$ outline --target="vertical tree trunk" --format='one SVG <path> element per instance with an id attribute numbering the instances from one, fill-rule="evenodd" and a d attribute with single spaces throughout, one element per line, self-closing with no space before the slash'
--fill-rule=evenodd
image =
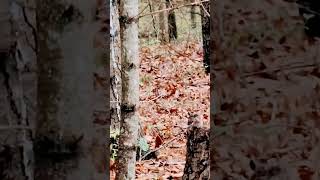
<path id="1" fill-rule="evenodd" d="M 63 1 L 41 0 L 37 0 L 37 18 L 38 42 L 39 46 L 38 59 L 39 68 L 38 89 L 39 115 L 37 119 L 34 147 L 36 157 L 35 160 L 35 179 L 70 180 L 76 179 L 81 180 L 107 179 L 106 173 L 107 155 L 105 139 L 107 134 L 106 130 L 108 126 L 106 107 L 108 101 L 105 97 L 106 88 L 104 86 L 105 75 L 102 74 L 108 66 L 106 64 L 109 55 L 104 51 L 103 36 L 108 32 L 98 33 L 98 24 L 102 18 L 108 18 L 108 15 L 101 15 L 98 6 L 103 6 L 103 1 L 75 1 L 69 0 Z"/>
<path id="2" fill-rule="evenodd" d="M 188 124 L 190 124 L 190 126 L 187 132 L 187 147 L 186 162 L 184 170 L 184 174 L 182 178 L 184 180 L 191 180 L 195 179 L 204 180 L 209 180 L 210 176 L 209 172 L 210 168 L 209 153 L 209 129 L 205 129 L 201 124 L 201 119 L 198 118 L 200 117 L 189 118 Z"/>
<path id="3" fill-rule="evenodd" d="M 117 169 L 116 180 L 130 180 L 135 179 L 136 148 L 138 136 L 139 124 L 138 110 L 139 104 L 139 73 L 138 34 L 138 26 L 137 19 L 133 19 L 138 15 L 138 0 L 123 0 L 120 4 L 120 17 L 121 40 L 122 52 L 121 50 L 122 70 L 122 93 L 121 116 L 121 130 L 119 142 L 119 149 L 117 163 Z"/>
<path id="4" fill-rule="evenodd" d="M 190 16 L 191 22 L 191 26 L 194 30 L 196 27 L 196 8 L 197 6 L 196 5 L 192 5 L 190 9 Z M 191 2 L 195 2 L 193 1 L 195 0 L 191 1 Z"/>
<path id="5" fill-rule="evenodd" d="M 206 73 L 210 73 L 210 2 L 203 2 L 203 7 L 201 7 L 202 20 L 202 31 L 203 47 L 204 65 Z"/>
<path id="6" fill-rule="evenodd" d="M 155 17 L 152 13 L 151 17 L 152 19 L 153 31 L 152 34 L 151 32 L 152 36 L 157 36 L 158 32 L 157 31 Z M 151 0 L 148 0 L 148 4 L 150 12 L 151 12 L 155 11 L 153 9 L 153 2 L 152 4 Z"/>
<path id="7" fill-rule="evenodd" d="M 177 39 L 177 30 L 176 19 L 175 12 L 172 10 L 171 9 L 168 13 L 168 25 L 169 39 L 170 41 L 173 40 Z M 172 6 L 172 1 L 170 0 L 166 0 L 166 6 L 167 8 L 171 8 Z"/>
<path id="8" fill-rule="evenodd" d="M 33 180 L 33 155 L 32 132 L 36 109 L 36 101 L 35 97 L 36 93 L 36 52 L 37 46 L 35 42 L 35 30 L 34 26 L 35 22 L 34 1 L 22 1 L 18 2 L 6 0 L 0 1 L 0 11 L 1 15 L 0 20 L 0 37 L 1 41 L 0 46 L 0 107 L 1 111 L 0 116 L 0 124 L 1 128 L 0 133 L 0 179 L 7 180 L 12 179 L 19 180 Z"/>
<path id="9" fill-rule="evenodd" d="M 169 38 L 168 21 L 168 15 L 167 11 L 163 11 L 159 13 L 159 20 L 160 36 L 160 40 L 161 44 L 164 44 L 169 42 Z M 166 8 L 166 0 L 160 0 L 160 3 L 159 10 L 162 10 Z"/>
<path id="10" fill-rule="evenodd" d="M 119 128 L 120 122 L 121 111 L 120 107 L 121 95 L 121 51 L 120 33 L 119 16 L 118 4 L 117 1 L 113 0 L 111 0 L 110 3 L 110 15 L 111 17 L 110 26 L 111 47 L 110 45 L 111 51 L 111 68 L 110 66 L 111 74 L 111 87 L 110 91 L 111 99 L 111 127 L 112 129 Z"/>

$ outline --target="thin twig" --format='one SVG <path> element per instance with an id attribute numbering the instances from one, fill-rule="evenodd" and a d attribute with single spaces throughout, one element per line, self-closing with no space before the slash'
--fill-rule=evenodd
<path id="1" fill-rule="evenodd" d="M 204 13 L 205 11 L 205 13 L 209 18 L 210 16 L 210 14 L 203 5 L 203 3 L 200 3 L 201 8 L 202 7 Z"/>

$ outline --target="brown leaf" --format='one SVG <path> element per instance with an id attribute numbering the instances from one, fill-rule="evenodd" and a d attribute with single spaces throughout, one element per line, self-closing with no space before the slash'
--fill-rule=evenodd
<path id="1" fill-rule="evenodd" d="M 155 141 L 155 148 L 161 147 L 159 146 L 163 144 L 163 142 L 162 138 L 158 135 L 157 134 Z"/>

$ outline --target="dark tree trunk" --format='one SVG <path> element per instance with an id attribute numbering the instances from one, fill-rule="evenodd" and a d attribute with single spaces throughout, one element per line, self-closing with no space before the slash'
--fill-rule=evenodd
<path id="1" fill-rule="evenodd" d="M 209 132 L 208 130 L 200 127 L 199 127 L 194 126 L 189 129 L 187 136 L 188 139 L 187 144 L 187 149 L 186 164 L 184 170 L 183 180 L 189 180 L 193 179 L 200 180 L 198 179 L 204 180 L 209 179 L 210 175 L 209 174 L 209 135 L 208 137 Z"/>
<path id="2" fill-rule="evenodd" d="M 24 179 L 33 180 L 33 148 L 32 137 L 33 123 L 35 119 L 36 107 L 36 95 L 37 91 L 36 84 L 36 56 L 35 51 L 37 48 L 35 41 L 35 13 L 34 9 L 35 5 L 33 1 L 20 1 L 2 0 L 0 3 L 0 55 L 0 142 L 0 180 L 26 180 Z"/>
<path id="3" fill-rule="evenodd" d="M 170 41 L 173 40 L 177 39 L 177 32 L 176 19 L 175 12 L 172 10 L 170 10 L 168 16 L 168 23 L 169 37 Z M 171 0 L 166 0 L 166 7 L 169 8 L 173 5 L 172 4 Z"/>
<path id="4" fill-rule="evenodd" d="M 210 73 L 210 14 L 210 3 L 208 2 L 204 2 L 203 5 L 203 7 L 201 7 L 202 21 L 202 29 L 203 47 L 203 51 L 204 65 L 206 73 Z"/>

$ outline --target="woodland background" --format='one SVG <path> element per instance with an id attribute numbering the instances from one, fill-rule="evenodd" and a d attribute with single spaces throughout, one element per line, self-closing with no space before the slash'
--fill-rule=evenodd
<path id="1" fill-rule="evenodd" d="M 209 120 L 209 75 L 208 58 L 204 61 L 204 56 L 209 56 L 209 12 L 209 1 L 182 1 L 160 0 L 158 1 L 139 1 L 139 11 L 130 17 L 139 17 L 138 32 L 126 36 L 136 30 L 132 22 L 127 24 L 122 22 L 123 7 L 121 3 L 113 2 L 111 11 L 113 24 L 111 28 L 112 40 L 112 87 L 110 92 L 112 96 L 111 105 L 112 118 L 111 131 L 111 164 L 112 178 L 147 179 L 181 179 L 198 178 L 202 176 L 208 178 L 209 164 L 209 140 L 208 136 Z M 136 55 L 131 62 L 135 65 L 128 69 L 124 63 L 130 55 L 121 56 L 128 51 L 123 48 L 132 50 L 132 46 L 139 46 L 139 62 L 135 61 Z M 187 152 L 187 136 L 193 134 L 188 131 L 191 121 L 201 122 L 201 128 L 195 128 L 195 131 L 204 131 L 194 136 L 192 140 L 196 146 L 188 145 L 190 152 Z M 137 95 L 136 91 L 139 91 L 139 99 L 130 102 L 133 107 L 137 108 L 136 112 L 132 111 L 131 119 L 127 121 L 129 112 L 123 112 L 124 104 L 128 110 L 129 99 L 122 96 L 132 97 Z M 197 143 L 195 139 L 201 137 L 202 133 L 204 140 Z M 128 10 L 138 7 L 133 2 Z M 186 161 L 198 162 L 203 159 L 203 165 Z M 129 37 L 139 38 L 139 44 L 134 40 Z M 127 150 L 136 145 L 138 149 Z M 126 73 L 132 75 L 126 80 Z M 125 91 L 131 85 L 131 92 Z M 132 78 L 133 73 L 140 75 Z M 128 41 L 132 45 L 124 46 Z M 132 28 L 129 32 L 125 28 Z M 197 148 L 199 155 L 195 154 Z M 188 161 L 186 156 L 191 158 Z M 134 47 L 135 52 L 138 47 Z M 139 87 L 135 86 L 139 82 Z"/>
<path id="2" fill-rule="evenodd" d="M 2 0 L 0 4 L 0 83 L 0 179 L 109 179 L 109 147 L 106 141 L 110 123 L 109 112 L 114 110 L 113 119 L 119 114 L 119 102 L 123 102 L 129 93 L 135 93 L 134 100 L 140 107 L 133 110 L 129 105 L 130 118 L 139 113 L 144 117 L 132 122 L 137 130 L 132 138 L 125 138 L 126 133 L 120 133 L 124 140 L 132 140 L 130 148 L 123 148 L 117 153 L 130 152 L 130 167 L 122 173 L 137 178 L 163 178 L 208 179 L 208 153 L 209 149 L 208 128 L 210 118 L 212 122 L 210 130 L 210 176 L 219 179 L 279 179 L 304 180 L 319 179 L 319 89 L 319 43 L 317 38 L 319 30 L 319 3 L 311 0 L 300 1 L 244 0 L 211 1 L 212 33 L 211 56 L 211 110 L 208 116 L 209 94 L 209 77 L 203 69 L 206 55 L 198 38 L 199 26 L 189 35 L 178 25 L 178 39 L 170 42 L 170 38 L 152 38 L 153 24 L 149 21 L 140 21 L 151 25 L 145 30 L 140 27 L 140 47 L 148 46 L 140 49 L 138 26 L 131 19 L 122 19 L 124 29 L 133 28 L 132 35 L 118 40 L 123 42 L 119 50 L 125 58 L 124 45 L 131 45 L 135 53 L 130 60 L 140 66 L 122 66 L 125 72 L 135 68 L 134 91 L 123 90 L 123 83 L 118 93 L 121 98 L 109 99 L 109 80 L 118 88 L 113 76 L 109 77 L 109 68 L 116 77 L 117 64 L 111 61 L 108 41 L 116 34 L 109 25 L 111 18 L 107 13 L 110 1 L 32 0 Z M 162 147 L 151 159 L 138 161 L 136 146 L 143 150 L 148 145 L 150 153 L 156 146 Z M 119 11 L 122 18 L 125 12 L 139 15 L 138 1 L 124 1 L 134 8 Z M 184 157 L 203 159 L 201 166 L 191 163 Z M 111 171 L 127 167 L 116 167 L 110 162 Z M 201 149 L 195 157 L 194 149 Z M 129 80 L 122 76 L 118 81 Z M 135 43 L 123 43 L 133 39 Z M 164 2 L 161 8 L 168 8 Z M 179 137 L 180 130 L 185 131 Z"/>

